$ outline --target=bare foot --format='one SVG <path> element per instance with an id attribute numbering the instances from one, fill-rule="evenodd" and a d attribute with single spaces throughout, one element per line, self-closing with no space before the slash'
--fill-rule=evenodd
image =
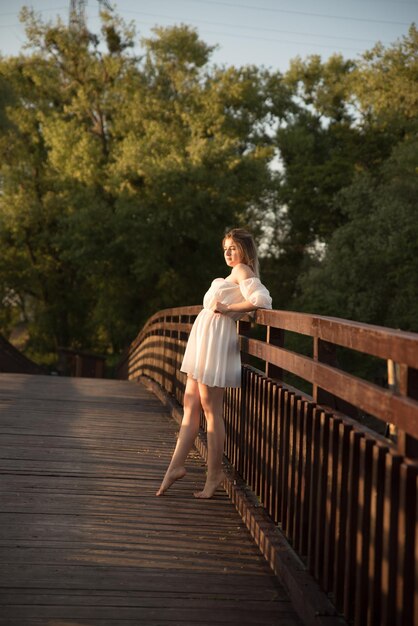
<path id="1" fill-rule="evenodd" d="M 165 475 L 160 487 L 156 493 L 157 497 L 163 495 L 166 490 L 176 481 L 182 479 L 186 474 L 186 470 L 183 466 L 178 468 L 168 469 Z"/>
<path id="2" fill-rule="evenodd" d="M 195 492 L 194 495 L 197 498 L 208 499 L 212 497 L 217 489 L 222 483 L 225 477 L 224 471 L 220 471 L 212 480 L 207 477 L 205 485 L 203 490 L 199 492 Z"/>

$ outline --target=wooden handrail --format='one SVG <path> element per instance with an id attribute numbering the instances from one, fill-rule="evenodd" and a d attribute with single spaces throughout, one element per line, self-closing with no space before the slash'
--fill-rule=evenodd
<path id="1" fill-rule="evenodd" d="M 322 341 L 396 363 L 401 374 L 397 388 L 388 389 L 343 371 L 333 363 L 322 362 L 320 357 L 302 355 L 282 347 L 240 334 L 240 344 L 243 360 L 247 362 L 247 355 L 262 359 L 266 365 L 266 373 L 273 371 L 287 371 L 313 384 L 315 401 L 321 403 L 321 391 L 325 391 L 366 413 L 393 425 L 414 438 L 418 438 L 418 334 L 335 318 L 289 311 L 267 310 L 257 310 L 254 322 L 260 326 L 266 326 L 271 337 L 273 331 L 289 331 L 312 337 L 315 343 Z M 131 346 L 131 352 L 150 334 L 189 334 L 193 320 L 202 306 L 190 306 L 162 310 L 151 316 Z"/>
<path id="2" fill-rule="evenodd" d="M 404 331 L 337 318 L 307 314 L 291 311 L 263 310 L 257 312 L 255 318 L 257 323 L 305 335 L 384 359 L 391 359 L 396 362 L 405 364 L 418 370 L 418 334 Z"/>
<path id="3" fill-rule="evenodd" d="M 418 334 L 328 317 L 295 312 L 258 310 L 253 319 L 248 316 L 238 323 L 242 362 L 242 384 L 240 389 L 227 389 L 225 395 L 226 454 L 229 461 L 254 492 L 262 505 L 340 612 L 355 626 L 400 624 L 414 626 L 418 607 L 418 584 L 415 564 L 418 560 Z M 191 325 L 202 307 L 194 306 L 162 310 L 149 319 L 121 361 L 120 376 L 135 380 L 149 376 L 182 405 L 186 378 L 180 367 Z M 387 361 L 390 378 L 387 386 L 366 380 L 339 368 L 335 353 L 340 346 Z M 397 443 L 350 416 L 353 409 L 397 426 Z M 312 337 L 312 355 L 301 354 L 284 346 L 287 331 Z M 286 371 L 312 384 L 312 397 L 282 382 Z M 259 339 L 263 328 L 266 340 Z M 264 364 L 264 372 L 260 370 L 260 359 Z"/>

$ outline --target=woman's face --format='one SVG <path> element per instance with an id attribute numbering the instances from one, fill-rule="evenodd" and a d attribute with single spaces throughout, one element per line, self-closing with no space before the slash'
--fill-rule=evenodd
<path id="1" fill-rule="evenodd" d="M 225 260 L 227 265 L 232 268 L 242 262 L 242 256 L 234 241 L 230 238 L 226 238 L 224 242 L 224 254 Z"/>

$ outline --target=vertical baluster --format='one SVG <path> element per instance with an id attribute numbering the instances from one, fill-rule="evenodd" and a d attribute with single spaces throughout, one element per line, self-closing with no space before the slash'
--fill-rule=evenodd
<path id="1" fill-rule="evenodd" d="M 297 412 L 297 406 L 298 398 L 293 394 L 290 399 L 289 414 L 289 445 L 288 468 L 288 477 L 287 486 L 288 496 L 287 500 L 288 504 L 287 509 L 286 532 L 289 540 L 293 542 L 294 502 L 294 498 L 296 486 L 295 481 L 297 449 L 297 430 L 296 426 Z"/>
<path id="2" fill-rule="evenodd" d="M 230 392 L 229 399 L 230 405 L 229 410 L 230 432 L 229 436 L 230 442 L 230 453 L 229 459 L 231 463 L 235 466 L 234 456 L 235 454 L 236 432 L 235 408 L 236 396 L 236 389 L 231 389 Z"/>
<path id="3" fill-rule="evenodd" d="M 356 556 L 356 576 L 355 599 L 355 625 L 362 626 L 367 623 L 367 611 L 369 584 L 369 557 L 370 535 L 371 507 L 371 492 L 372 478 L 373 448 L 376 442 L 364 436 L 360 442 L 360 463 L 359 474 L 358 509 Z"/>
<path id="4" fill-rule="evenodd" d="M 385 471 L 383 513 L 382 560 L 381 568 L 382 570 L 381 578 L 382 582 L 381 606 L 380 611 L 382 626 L 393 626 L 396 621 L 396 584 L 398 549 L 397 543 L 399 519 L 398 517 L 399 505 L 400 479 L 400 469 L 402 462 L 401 456 L 390 453 L 386 456 Z"/>
<path id="5" fill-rule="evenodd" d="M 281 498 L 281 518 L 282 528 L 285 533 L 287 533 L 287 523 L 288 501 L 289 494 L 288 490 L 289 470 L 290 446 L 290 420 L 291 402 L 294 394 L 288 390 L 284 390 L 284 402 L 283 406 L 284 412 L 282 426 L 282 434 L 281 438 L 282 448 L 282 475 Z"/>
<path id="6" fill-rule="evenodd" d="M 242 436 L 240 448 L 241 452 L 240 467 L 240 473 L 244 480 L 247 480 L 248 459 L 248 448 L 249 426 L 249 420 L 248 418 L 250 402 L 250 392 L 249 388 L 250 378 L 250 371 L 244 366 L 242 374 L 242 393 L 241 404 L 242 408 L 241 413 L 241 430 Z"/>
<path id="7" fill-rule="evenodd" d="M 330 416 L 322 411 L 320 418 L 320 432 L 319 445 L 320 447 L 318 459 L 319 463 L 318 474 L 318 494 L 316 530 L 315 549 L 316 553 L 315 558 L 315 568 L 314 570 L 316 578 L 323 584 L 324 557 L 325 531 L 326 510 L 327 492 L 328 463 L 329 437 L 329 428 Z"/>
<path id="8" fill-rule="evenodd" d="M 228 416 L 229 403 L 228 400 L 229 393 L 229 389 L 225 389 L 223 397 L 223 416 L 225 432 L 224 454 L 229 458 L 229 444 L 230 426 Z"/>
<path id="9" fill-rule="evenodd" d="M 229 428 L 228 443 L 229 441 L 228 450 L 228 459 L 232 462 L 234 451 L 234 441 L 235 435 L 234 431 L 235 427 L 234 420 L 234 399 L 235 389 L 229 389 L 228 396 L 228 420 Z"/>
<path id="10" fill-rule="evenodd" d="M 165 357 L 166 365 L 166 376 L 165 387 L 168 393 L 171 395 L 173 394 L 172 382 L 173 364 L 173 344 L 175 332 L 174 330 L 170 330 L 168 334 L 167 342 L 166 347 L 166 359 Z M 169 320 L 172 325 L 174 322 L 174 316 L 169 316 Z"/>
<path id="11" fill-rule="evenodd" d="M 333 594 L 336 606 L 339 611 L 342 611 L 344 602 L 345 576 L 346 541 L 347 535 L 348 504 L 349 492 L 348 488 L 350 461 L 350 434 L 353 428 L 352 425 L 341 423 L 338 428 L 339 441 L 338 454 L 337 487 L 336 495 L 337 505 L 335 524 L 337 541 L 334 561 L 333 584 Z"/>
<path id="12" fill-rule="evenodd" d="M 380 445 L 374 445 L 373 452 L 372 487 L 371 512 L 370 539 L 369 544 L 369 595 L 367 621 L 367 626 L 379 626 L 382 624 L 381 613 L 381 593 L 382 571 L 382 551 L 383 521 L 384 517 L 383 512 L 385 489 L 385 476 L 386 458 L 388 454 L 388 449 Z"/>
<path id="13" fill-rule="evenodd" d="M 248 480 L 250 487 L 254 490 L 254 477 L 255 455 L 256 450 L 255 445 L 256 436 L 255 438 L 256 424 L 256 376 L 252 370 L 250 374 L 251 381 L 250 390 L 251 388 L 250 408 L 249 421 L 250 427 L 249 442 L 249 457 Z"/>
<path id="14" fill-rule="evenodd" d="M 249 422 L 248 418 L 249 408 L 249 370 L 244 365 L 243 372 L 243 383 L 242 392 L 243 390 L 241 421 L 242 426 L 241 430 L 242 434 L 241 457 L 241 469 L 240 474 L 246 481 L 247 477 L 248 451 L 248 447 L 247 440 L 248 442 Z"/>
<path id="15" fill-rule="evenodd" d="M 345 552 L 344 575 L 344 614 L 348 619 L 352 619 L 354 615 L 354 609 L 353 602 L 355 595 L 356 565 L 357 542 L 358 532 L 358 495 L 359 473 L 359 458 L 360 442 L 363 437 L 363 434 L 353 430 L 350 434 L 350 457 L 348 483 L 348 502 L 347 531 Z"/>
<path id="16" fill-rule="evenodd" d="M 417 504 L 417 477 L 418 467 L 406 461 L 400 466 L 400 487 L 398 540 L 399 550 L 397 568 L 396 595 L 396 626 L 416 626 L 416 620 L 414 623 L 414 601 L 416 580 L 414 580 L 415 568 L 414 560 L 415 556 L 415 548 L 414 543 L 416 528 L 416 521 L 415 517 Z M 415 612 L 418 612 L 416 605 Z"/>
<path id="17" fill-rule="evenodd" d="M 166 373 L 166 331 L 165 329 L 168 318 L 165 314 L 162 319 L 163 323 L 163 327 L 160 332 L 160 343 L 159 360 L 158 369 L 160 373 L 160 383 L 164 390 L 165 389 Z"/>
<path id="18" fill-rule="evenodd" d="M 326 591 L 331 591 L 333 586 L 333 567 L 335 556 L 336 528 L 337 492 L 338 470 L 339 446 L 339 435 L 341 423 L 340 419 L 332 417 L 329 423 L 329 441 L 328 464 L 326 492 L 326 509 L 324 539 L 325 543 L 324 548 L 324 566 L 322 583 L 323 587 Z"/>
<path id="19" fill-rule="evenodd" d="M 232 461 L 235 468 L 239 471 L 240 463 L 240 450 L 241 426 L 240 417 L 241 395 L 241 388 L 234 389 L 234 449 Z"/>
<path id="20" fill-rule="evenodd" d="M 278 523 L 282 524 L 283 518 L 283 510 L 282 506 L 283 498 L 283 488 L 284 480 L 283 475 L 284 471 L 285 443 L 285 404 L 287 396 L 287 391 L 282 387 L 278 387 L 278 396 L 277 400 L 278 416 L 278 420 L 277 427 L 278 425 L 277 468 L 277 478 L 276 501 L 276 510 L 277 512 L 275 518 Z"/>
<path id="21" fill-rule="evenodd" d="M 265 509 L 271 514 L 271 496 L 272 464 L 272 451 L 273 447 L 272 434 L 272 418 L 271 407 L 272 385 L 271 380 L 263 380 L 263 408 L 264 412 L 263 439 L 263 467 L 262 484 L 263 488 L 262 497 Z"/>
<path id="22" fill-rule="evenodd" d="M 308 550 L 309 524 L 310 497 L 311 491 L 312 463 L 312 422 L 313 404 L 304 401 L 303 418 L 303 439 L 301 451 L 301 458 L 302 462 L 301 469 L 301 500 L 299 536 L 298 540 L 299 552 L 302 557 L 306 557 Z"/>
<path id="23" fill-rule="evenodd" d="M 298 397 L 296 408 L 296 426 L 295 449 L 295 460 L 294 503 L 293 526 L 292 534 L 295 549 L 300 553 L 300 535 L 302 504 L 302 500 L 304 496 L 303 491 L 303 467 L 304 461 L 303 456 L 304 434 L 304 419 L 305 407 L 307 403 Z"/>
<path id="24" fill-rule="evenodd" d="M 279 511 L 278 504 L 280 500 L 279 495 L 279 466 L 280 462 L 279 453 L 279 439 L 280 435 L 279 430 L 279 423 L 280 417 L 279 413 L 280 409 L 279 398 L 279 388 L 276 383 L 272 383 L 271 405 L 272 427 L 271 467 L 270 506 L 270 514 L 273 520 L 277 524 L 279 521 Z"/>
<path id="25" fill-rule="evenodd" d="M 307 564 L 310 571 L 313 572 L 315 568 L 316 550 L 316 543 L 318 512 L 319 466 L 320 468 L 320 429 L 321 411 L 318 407 L 314 407 L 312 415 L 312 443 L 311 454 L 312 466 L 310 490 L 309 505 L 308 549 L 307 552 Z"/>
<path id="26" fill-rule="evenodd" d="M 251 383 L 250 387 L 251 391 L 250 406 L 250 413 L 249 417 L 250 421 L 249 451 L 248 483 L 253 490 L 255 489 L 255 470 L 256 464 L 257 422 L 257 377 L 252 370 L 250 374 L 251 379 Z"/>
<path id="27" fill-rule="evenodd" d="M 262 451 L 262 446 L 263 430 L 264 426 L 263 422 L 264 418 L 263 397 L 263 384 L 262 377 L 257 373 L 255 376 L 256 389 L 255 406 L 256 407 L 255 414 L 255 456 L 254 479 L 254 489 L 257 496 L 261 498 L 262 492 L 261 486 L 262 464 L 263 460 Z"/>
<path id="28" fill-rule="evenodd" d="M 164 335 L 164 353 L 163 357 L 164 371 L 164 388 L 167 393 L 170 393 L 170 382 L 171 360 L 171 342 L 172 330 L 167 328 L 166 327 Z M 167 314 L 167 324 L 172 324 L 172 316 Z"/>

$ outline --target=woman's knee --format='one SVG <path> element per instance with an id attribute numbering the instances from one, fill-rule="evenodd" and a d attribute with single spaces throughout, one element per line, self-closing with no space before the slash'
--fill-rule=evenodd
<path id="1" fill-rule="evenodd" d="M 206 385 L 200 385 L 199 388 L 201 405 L 207 419 L 214 416 L 216 417 L 218 413 L 222 413 L 223 397 L 223 389 L 206 387 Z"/>
<path id="2" fill-rule="evenodd" d="M 201 407 L 201 401 L 199 392 L 199 388 L 197 382 L 192 379 L 188 378 L 185 391 L 183 400 L 183 404 L 185 409 L 187 408 L 192 411 L 200 411 Z"/>
<path id="3" fill-rule="evenodd" d="M 213 409 L 213 401 L 209 390 L 210 389 L 205 386 L 201 386 L 199 390 L 200 392 L 200 400 L 202 408 L 205 414 L 206 415 L 214 410 Z"/>

